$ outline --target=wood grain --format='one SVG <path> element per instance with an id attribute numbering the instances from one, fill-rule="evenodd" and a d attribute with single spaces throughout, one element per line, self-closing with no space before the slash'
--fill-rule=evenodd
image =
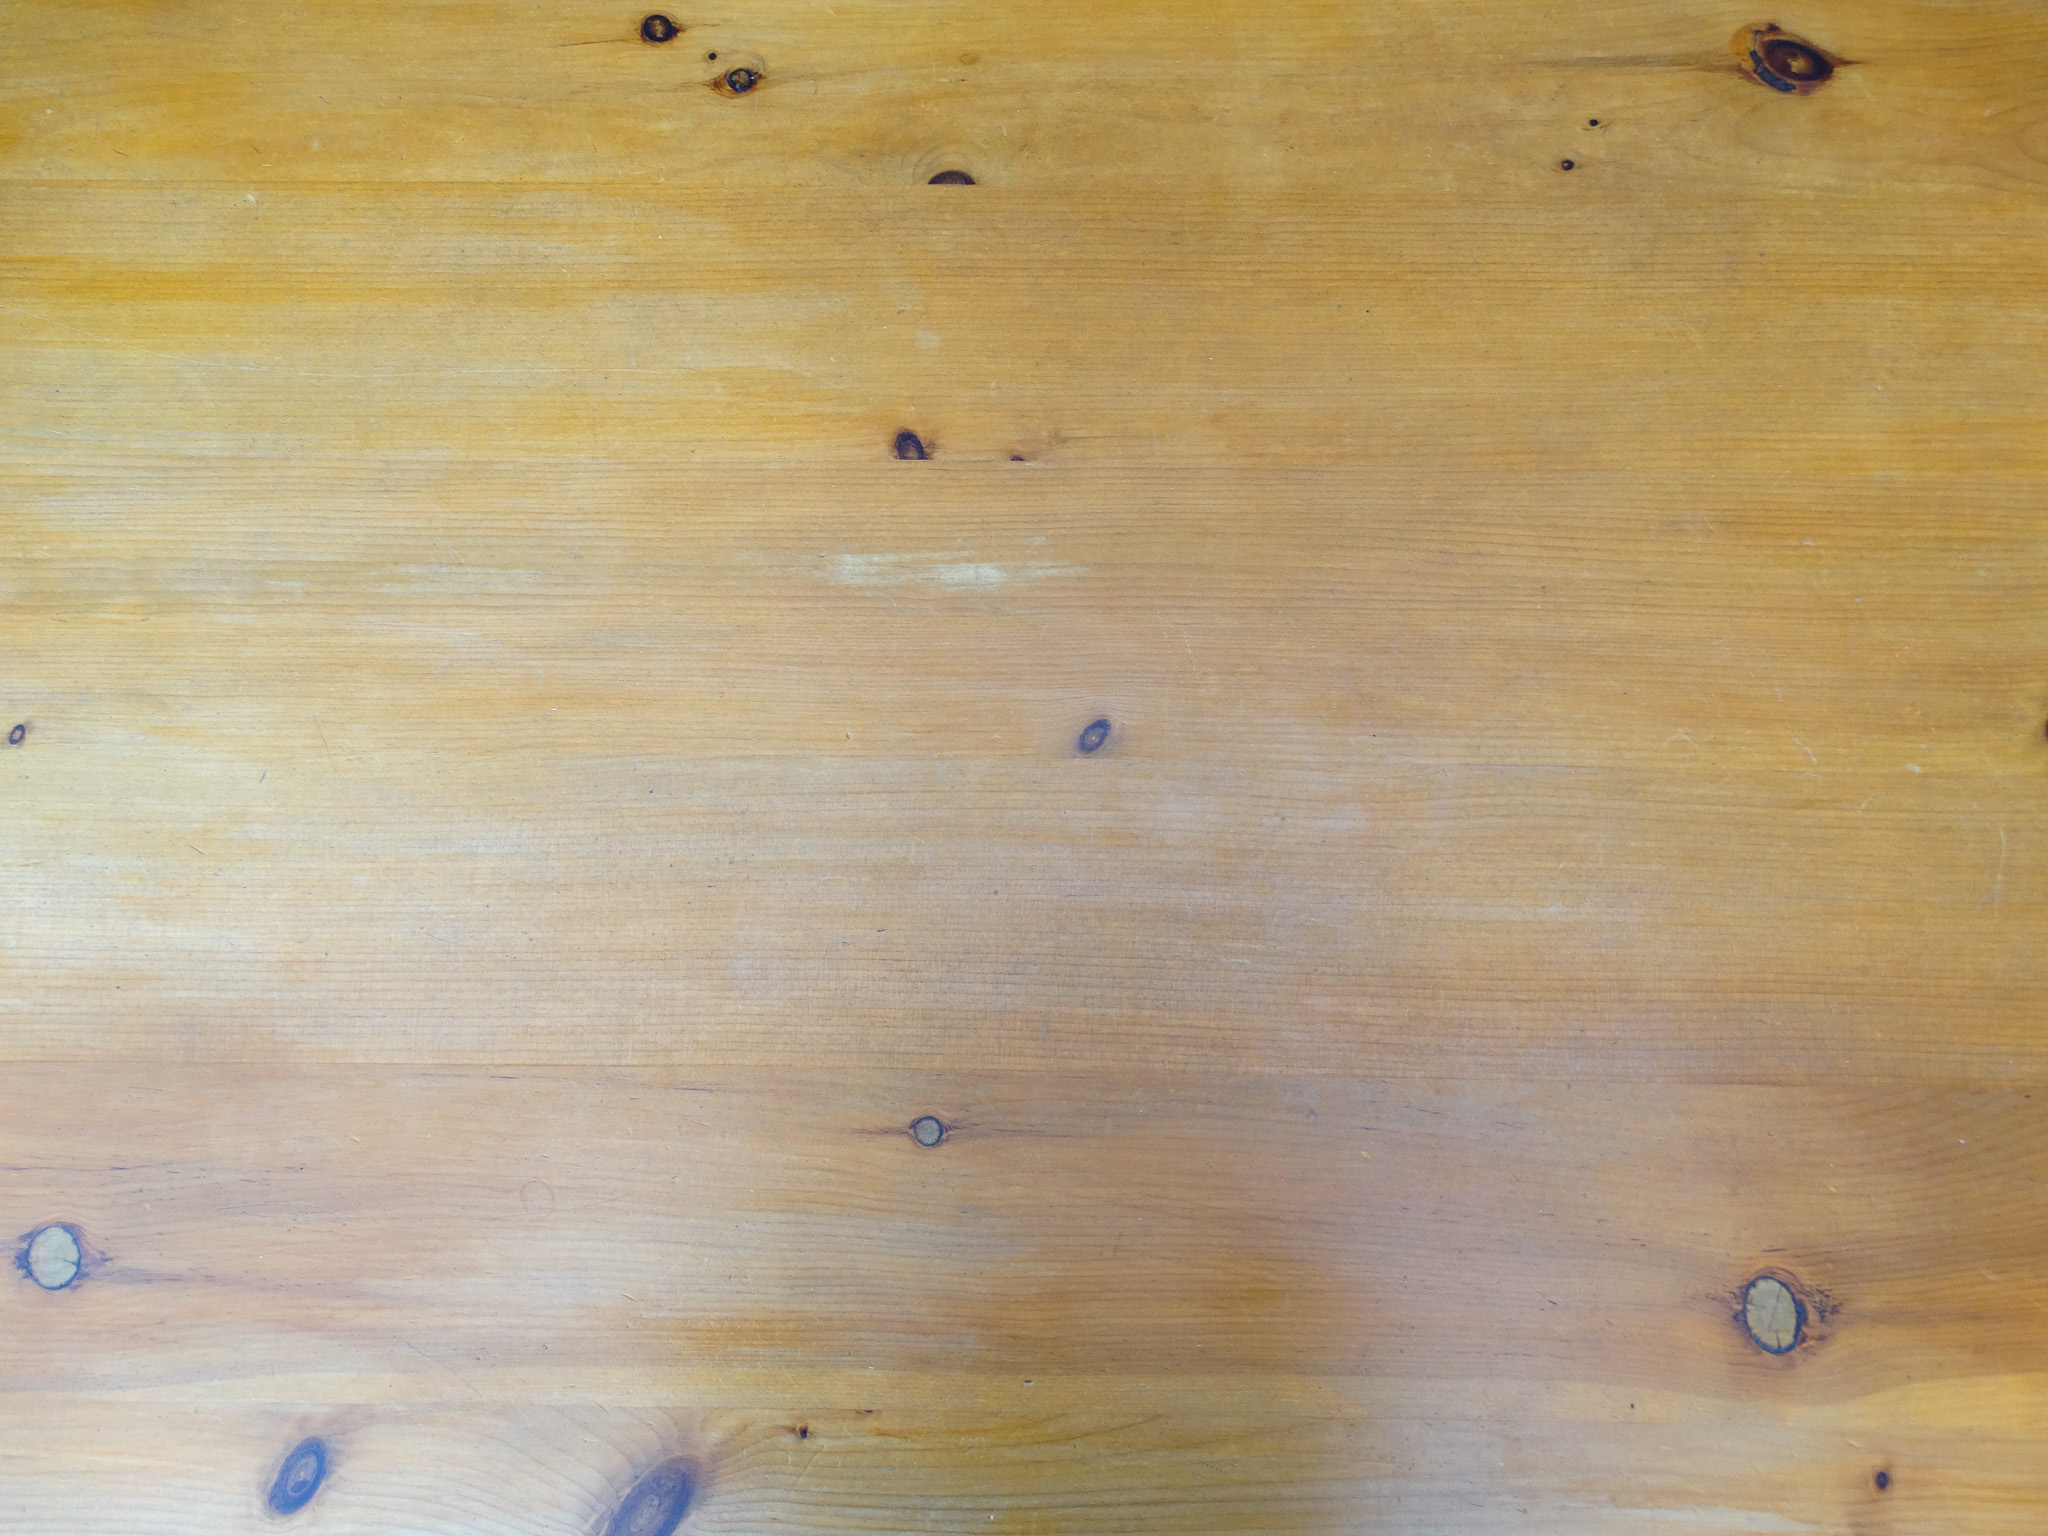
<path id="1" fill-rule="evenodd" d="M 1188 1452 L 1220 1441 L 1234 1491 L 1204 1517 L 1224 1528 L 1323 1530 L 1414 1500 L 1420 1529 L 1462 1528 L 1443 1498 L 1436 1433 L 1526 1447 L 1475 1508 L 1665 1478 L 1675 1430 L 1754 1456 L 1759 1411 L 1777 1420 L 1768 1457 L 1713 1496 L 1730 1525 L 1775 1479 L 1803 1490 L 1798 1507 L 1852 1500 L 1854 1468 L 1894 1467 L 1902 1503 L 1938 1498 L 1941 1436 L 1960 1393 L 1982 1433 L 1968 1476 L 2037 1487 L 2038 1457 L 1988 1405 L 2029 1402 L 2047 1362 L 2039 1223 L 1985 1223 L 1982 1210 L 2026 1203 L 2048 1169 L 2031 1092 L 1388 1084 L 1347 1078 L 606 1072 L 177 1069 L 97 1076 L 90 1101 L 68 1067 L 23 1068 L 9 1088 L 5 1165 L 33 1209 L 77 1221 L 108 1259 L 72 1294 L 6 1293 L 17 1397 L 206 1405 L 192 1433 L 274 1441 L 326 1426 L 352 1466 L 397 1425 L 439 1425 L 362 1485 L 430 1530 L 464 1528 L 475 1502 L 435 1515 L 420 1493 L 442 1477 L 436 1433 L 510 1440 L 529 1510 L 492 1512 L 511 1530 L 541 1530 L 631 1456 L 607 1441 L 652 1423 L 711 1468 L 712 1507 L 786 1495 L 792 1456 L 856 1481 L 810 1486 L 814 1520 L 866 1529 L 850 1508 L 879 1435 L 934 1463 L 901 1495 L 947 1529 L 1013 1520 L 1008 1500 L 1135 1502 L 1138 1529 L 1181 1527 Z M 1754 1349 L 1738 1322 L 1743 1281 L 1760 1265 L 1797 1273 L 1822 1301 L 1802 1351 L 1777 1360 Z M 951 1435 L 1044 1458 L 987 1483 L 944 1451 Z M 937 1148 L 919 1148 L 905 1128 L 916 1111 L 937 1111 L 950 1128 Z M 177 1434 L 138 1429 L 144 1456 L 184 1461 Z M 535 1423 L 503 1420 L 507 1402 L 546 1408 Z M 1550 1516 L 1566 1529 L 1586 1513 L 1572 1498 Z"/>
<path id="2" fill-rule="evenodd" d="M 0 622 L 35 736 L 14 758 L 16 947 L 36 985 L 9 994 L 15 1054 L 462 1060 L 1050 1066 L 1140 1058 L 1160 1065 L 1795 1081 L 1810 1073 L 2038 1079 L 2043 633 L 2029 608 L 2048 556 L 2024 491 L 1958 480 L 1941 506 L 1852 479 L 1721 487 L 1719 507 L 1643 476 L 1529 480 L 1484 472 L 1182 474 L 889 464 L 834 475 L 763 469 L 733 506 L 723 472 L 578 465 L 223 467 L 176 458 L 137 475 L 45 459 L 21 471 L 33 537 Z M 1076 756 L 1076 733 L 1099 714 L 1117 722 L 1101 755 Z"/>
<path id="3" fill-rule="evenodd" d="M 0 1218 L 22 1270 L 0 1293 L 0 1523 L 14 1530 L 623 1536 L 650 1473 L 689 1485 L 677 1532 L 2025 1533 L 2048 1514 L 2048 1040 L 2039 1021 L 2048 879 L 2048 447 L 2041 382 L 2048 359 L 2048 17 L 2032 4 L 1815 3 L 1774 16 L 1630 3 L 946 7 L 774 0 L 640 41 L 643 8 L 347 1 L 295 10 L 11 0 L 0 19 L 0 1018 Z M 1773 21 L 1837 63 L 1807 94 L 1768 89 L 1730 41 Z"/>
<path id="4" fill-rule="evenodd" d="M 684 35 L 658 49 L 637 38 L 645 8 L 571 0 L 512 11 L 471 0 L 365 0 L 272 18 L 232 8 L 14 0 L 0 60 L 13 113 L 0 170 L 12 180 L 672 183 L 725 187 L 903 186 L 958 167 L 985 184 L 1090 187 L 1414 183 L 1472 196 L 1547 177 L 1564 155 L 1661 194 L 1675 173 L 1718 174 L 1794 190 L 1876 195 L 1901 187 L 2016 192 L 2035 202 L 2048 175 L 2048 111 L 2038 87 L 2048 23 L 2028 0 L 1814 2 L 1778 19 L 1853 63 L 1811 98 L 1785 103 L 1741 75 L 1729 41 L 1764 14 L 1679 7 L 1662 0 L 1608 0 L 1562 12 L 1529 4 L 1309 3 L 1256 12 L 1204 0 L 1170 9 L 1055 3 L 958 11 L 897 0 L 858 10 L 812 0 L 774 0 L 730 16 L 676 13 Z M 762 87 L 737 100 L 707 87 L 734 64 L 763 72 Z"/>
<path id="5" fill-rule="evenodd" d="M 1629 191 L 1549 167 L 1544 189 L 1430 194 L 1411 185 L 1187 196 L 1178 187 L 1123 189 L 1113 199 L 1004 188 L 890 188 L 759 198 L 687 188 L 16 184 L 0 188 L 0 219 L 24 232 L 5 264 L 15 436 L 29 450 L 69 445 L 208 457 L 601 458 L 607 461 L 886 464 L 904 427 L 931 441 L 940 475 L 960 459 L 1129 468 L 1485 465 L 1515 471 L 1684 469 L 1700 479 L 1745 471 L 1804 486 L 1815 473 L 2040 481 L 2048 469 L 2034 408 L 2044 330 L 2035 275 L 2048 260 L 2048 217 L 2037 202 L 1937 194 L 1906 203 L 1824 201 L 1763 184 Z"/>

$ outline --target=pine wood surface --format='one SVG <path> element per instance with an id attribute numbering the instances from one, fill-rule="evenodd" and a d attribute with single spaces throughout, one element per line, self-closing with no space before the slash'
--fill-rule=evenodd
<path id="1" fill-rule="evenodd" d="M 2025 1534 L 2048 1520 L 2047 618 L 2048 18 L 2036 4 L 1813 3 L 1773 15 L 1634 4 L 844 6 L 776 0 L 639 37 L 644 11 L 579 4 L 3 4 L 0 26 L 0 712 L 0 1208 L 20 1269 L 0 1291 L 0 1526 L 29 1533 L 700 1536 L 723 1532 Z M 1769 39 L 1825 78 L 1759 79 Z"/>

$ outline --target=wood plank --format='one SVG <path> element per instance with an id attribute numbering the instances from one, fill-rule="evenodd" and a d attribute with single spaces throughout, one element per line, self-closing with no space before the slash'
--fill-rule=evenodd
<path id="1" fill-rule="evenodd" d="M 2039 1395 L 1984 1382 L 1964 1394 L 1924 1382 L 1870 1401 L 1737 1410 L 1703 1422 L 1693 1402 L 1645 1395 L 1628 1404 L 1611 1390 L 1432 1388 L 1424 1413 L 1410 1384 L 1394 1382 L 1344 1401 L 1289 1410 L 1286 1383 L 1274 1381 L 1221 1425 L 1193 1404 L 1010 1414 L 964 1407 L 833 1412 L 577 1406 L 349 1409 L 183 1407 L 102 1399 L 0 1401 L 0 1479 L 25 1528 L 54 1528 L 87 1517 L 179 1536 L 276 1530 L 261 1501 L 280 1456 L 310 1429 L 334 1448 L 334 1473 L 320 1492 L 319 1515 L 343 1529 L 399 1529 L 428 1536 L 485 1529 L 520 1536 L 603 1528 L 647 1467 L 687 1444 L 705 1473 L 686 1530 L 733 1534 L 766 1528 L 829 1532 L 1218 1531 L 1300 1536 L 1345 1529 L 1624 1534 L 1673 1524 L 1712 1531 L 1879 1529 L 1936 1536 L 1960 1508 L 1977 1531 L 2019 1536 L 2038 1528 Z M 1531 1421 L 1558 1426 L 1532 1443 L 1517 1427 Z M 1228 1395 L 1216 1382 L 1197 1382 L 1188 1393 Z"/>
<path id="2" fill-rule="evenodd" d="M 2028 0 L 1816 0 L 1775 20 L 1654 1 L 959 7 L 769 0 L 640 41 L 646 6 L 351 0 L 294 10 L 9 0 L 0 60 L 0 1234 L 19 1234 L 0 1304 L 0 1527 L 40 1533 L 1260 1532 L 2038 1534 L 2048 1502 L 2048 1249 L 2041 937 L 2048 896 L 2046 533 L 2048 15 Z"/>
<path id="3" fill-rule="evenodd" d="M 956 168 L 987 184 L 1049 186 L 1356 184 L 1361 174 L 1476 196 L 1555 179 L 1562 158 L 1609 184 L 1667 189 L 1674 177 L 1886 196 L 1900 189 L 1963 185 L 2038 200 L 2048 173 L 2039 73 L 2048 53 L 2048 22 L 2028 0 L 1986 0 L 1963 8 L 1920 0 L 1809 0 L 1785 23 L 1851 63 L 1814 96 L 1783 98 L 1740 74 L 1732 36 L 1767 17 L 1632 0 L 1606 0 L 1562 13 L 1539 5 L 1303 4 L 1264 13 L 1207 1 L 1162 9 L 1077 1 L 965 10 L 892 2 L 855 10 L 814 0 L 767 0 L 742 14 L 673 13 L 684 34 L 659 48 L 637 38 L 647 7 L 572 0 L 513 11 L 471 0 L 367 1 L 271 19 L 232 9 L 14 0 L 0 58 L 13 124 L 0 149 L 0 177 L 130 180 L 682 182 L 711 187 L 904 185 Z M 740 98 L 708 88 L 734 65 L 759 72 L 760 85 Z"/>
<path id="4" fill-rule="evenodd" d="M 1537 192 L 1425 196 L 1410 188 L 1250 190 L 1195 199 L 1170 186 L 1091 198 L 992 188 L 971 203 L 933 201 L 948 189 L 816 191 L 790 203 L 681 188 L 29 184 L 0 187 L 0 221 L 19 232 L 0 268 L 15 445 L 289 459 L 346 455 L 887 464 L 902 430 L 914 431 L 937 459 L 1132 466 L 1481 465 L 1524 471 L 1687 469 L 1704 489 L 1725 473 L 1803 481 L 1812 474 L 2042 478 L 2048 465 L 2033 403 L 2045 329 L 2034 274 L 2048 263 L 2048 217 L 2040 207 L 1956 189 L 1908 201 L 1803 195 L 1780 188 L 1603 189 L 1570 178 Z"/>
<path id="5" fill-rule="evenodd" d="M 607 466 L 87 465 L 51 458 L 20 474 L 27 540 L 0 623 L 28 739 L 8 760 L 13 811 L 7 1055 L 819 1064 L 1158 1066 L 1759 1081 L 1934 1075 L 2042 1077 L 2034 983 L 2048 860 L 2040 786 L 2048 641 L 2030 600 L 2048 574 L 2032 485 L 1745 484 L 1711 506 L 1683 479 L 1369 473 L 1196 475 L 887 464 L 857 473 L 761 472 L 735 506 L 723 472 Z M 1075 738 L 1098 715 L 1115 721 L 1110 747 L 1083 758 Z"/>
<path id="6" fill-rule="evenodd" d="M 1737 1530 L 1873 1507 L 1908 1520 L 1965 1496 L 1987 1529 L 2018 1529 L 2043 1492 L 2034 1439 L 2048 1412 L 2042 1225 L 1983 1222 L 1983 1208 L 2026 1199 L 2048 1171 L 2035 1092 L 1478 1085 L 1164 1075 L 477 1072 L 154 1067 L 93 1076 L 42 1066 L 10 1074 L 1 1154 L 17 1205 L 78 1224 L 96 1258 L 68 1291 L 0 1291 L 12 1356 L 4 1419 L 45 1450 L 16 1456 L 30 1510 L 56 1507 L 62 1483 L 105 1456 L 195 1493 L 184 1528 L 231 1528 L 291 1443 L 324 1433 L 357 1485 L 323 1515 L 375 1507 L 424 1529 L 559 1529 L 667 1454 L 706 1465 L 709 1529 L 748 1529 L 769 1511 L 800 1529 L 1028 1528 L 1029 1510 L 1082 1529 L 1113 1511 L 1134 1529 L 1317 1530 L 1412 1509 L 1415 1529 L 1488 1529 L 1534 1498 L 1557 1529 L 1679 1517 Z M 1789 1275 L 1815 1307 L 1799 1350 L 1773 1359 L 1743 1337 L 1735 1297 L 1760 1267 Z M 1484 1498 L 1444 1500 L 1461 1455 L 1498 1459 Z M 927 1111 L 949 1126 L 937 1147 L 916 1146 L 905 1126 Z M 1896 1500 L 1871 1496 L 1876 1468 L 1897 1478 Z M 208 1485 L 191 1470 L 233 1465 L 242 1475 Z M 1731 1482 L 1696 1509 L 1706 1469 Z"/>

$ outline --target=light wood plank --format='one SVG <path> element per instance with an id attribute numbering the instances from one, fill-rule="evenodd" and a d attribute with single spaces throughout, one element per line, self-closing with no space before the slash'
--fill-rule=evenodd
<path id="1" fill-rule="evenodd" d="M 746 1531 L 2038 1534 L 2048 1502 L 2041 933 L 2048 894 L 2048 536 L 2043 535 L 2048 16 L 2028 1 L 1819 0 L 1774 18 L 1627 0 L 1596 4 L 845 6 L 774 0 L 640 43 L 641 8 L 351 0 L 291 11 L 13 0 L 0 24 L 0 739 L 0 1014 L 0 1224 L 24 1262 L 0 1294 L 0 1526 L 92 1536 L 272 1531 L 667 1536 Z M 1811 92 L 1768 89 L 1733 40 L 1774 19 L 1835 65 Z M 653 1469 L 691 1468 L 681 1525 L 621 1519 Z"/>
<path id="2" fill-rule="evenodd" d="M 373 1508 L 405 1530 L 575 1528 L 662 1456 L 693 1455 L 707 1468 L 703 1529 L 748 1529 L 768 1514 L 799 1529 L 1099 1528 L 1306 1531 L 1388 1520 L 1406 1530 L 1490 1529 L 1537 1500 L 1548 1528 L 1616 1529 L 1663 1517 L 1734 1530 L 1893 1512 L 1911 1528 L 1965 1502 L 1989 1530 L 2020 1530 L 2043 1490 L 2035 1439 L 2048 1411 L 2040 1223 L 1985 1223 L 1983 1209 L 2026 1199 L 2048 1170 L 2032 1091 L 1610 1088 L 1161 1076 L 527 1073 L 161 1068 L 95 1078 L 48 1066 L 11 1075 L 1 1151 L 16 1201 L 82 1228 L 96 1256 L 89 1278 L 66 1292 L 0 1291 L 14 1357 L 4 1415 L 24 1509 L 55 1509 L 96 1457 L 132 1468 L 109 1513 L 178 1491 L 184 1529 L 238 1529 L 282 1453 L 308 1433 L 331 1439 L 338 1468 L 330 1519 Z M 1788 1274 L 1816 1307 L 1799 1350 L 1773 1359 L 1742 1336 L 1736 1296 L 1759 1267 Z M 939 1146 L 918 1148 L 905 1129 L 919 1111 L 948 1121 Z"/>
<path id="3" fill-rule="evenodd" d="M 1209 0 L 1168 8 L 1057 2 L 962 10 L 896 0 L 855 10 L 817 0 L 769 0 L 742 13 L 671 12 L 686 32 L 661 48 L 636 37 L 649 4 L 559 3 L 513 11 L 471 0 L 365 1 L 275 16 L 223 6 L 183 8 L 14 0 L 0 56 L 13 123 L 0 149 L 0 176 L 17 179 L 664 182 L 713 187 L 907 185 L 959 168 L 985 183 L 1048 186 L 1356 184 L 1361 175 L 1473 197 L 1553 180 L 1564 157 L 1582 178 L 1667 191 L 1673 179 L 1883 195 L 1941 185 L 2039 197 L 2048 169 L 2040 72 L 2048 53 L 2048 22 L 2028 0 L 1982 0 L 1965 7 L 1911 0 L 1810 0 L 1781 21 L 1851 63 L 1816 95 L 1787 99 L 1741 75 L 1730 41 L 1768 16 L 1642 0 L 1609 0 L 1564 12 L 1534 4 L 1314 3 L 1254 12 Z M 707 86 L 735 64 L 761 72 L 761 86 L 737 99 Z"/>
<path id="4" fill-rule="evenodd" d="M 833 1413 L 638 1407 L 394 1408 L 372 1417 L 330 1408 L 180 1408 L 87 1398 L 65 1403 L 0 1401 L 0 1496 L 28 1528 L 65 1528 L 87 1511 L 117 1530 L 144 1525 L 172 1536 L 275 1531 L 260 1502 L 278 1457 L 310 1428 L 336 1446 L 336 1470 L 320 1495 L 319 1518 L 341 1529 L 532 1536 L 602 1528 L 642 1470 L 685 1444 L 707 1472 L 687 1532 L 866 1532 L 1206 1531 L 1314 1536 L 1332 1531 L 1626 1533 L 1675 1525 L 1712 1532 L 1882 1530 L 1937 1536 L 1965 1509 L 1973 1530 L 2020 1536 L 2037 1529 L 2039 1386 L 1980 1381 L 1966 1394 L 1923 1383 L 1870 1401 L 1745 1410 L 1702 1425 L 1693 1400 L 1644 1395 L 1631 1403 L 1610 1388 L 1442 1388 L 1390 1382 L 1347 1400 L 1291 1408 L 1283 1381 L 1218 1422 L 1188 1400 L 1232 1401 L 1226 1386 L 1200 1381 L 1167 1413 L 1152 1405 L 1013 1414 L 964 1408 Z M 1532 1442 L 1518 1427 L 1533 1421 L 1557 1426 Z"/>
<path id="5" fill-rule="evenodd" d="M 2037 407 L 2048 218 L 2038 206 L 1953 189 L 1909 200 L 1814 196 L 1776 188 L 1606 189 L 1571 179 L 1482 198 L 1373 186 L 1191 198 L 1172 186 L 1087 197 L 991 189 L 971 203 L 932 201 L 948 189 L 817 191 L 789 201 L 672 188 L 72 184 L 0 186 L 0 221 L 18 232 L 1 273 L 14 445 L 26 450 L 125 448 L 270 460 L 346 455 L 889 463 L 898 431 L 916 431 L 943 467 L 960 458 L 1037 464 L 1494 466 L 1519 472 L 1685 470 L 1705 493 L 1720 476 L 2023 477 L 2048 475 Z"/>
<path id="6" fill-rule="evenodd" d="M 69 1291 L 6 1290 L 19 1390 L 187 1392 L 229 1400 L 414 1398 L 663 1401 L 663 1391 L 727 1392 L 802 1371 L 858 1383 L 866 1372 L 982 1374 L 1013 1410 L 1030 1405 L 1022 1379 L 1234 1373 L 1549 1381 L 1562 1365 L 1574 1379 L 1740 1398 L 1760 1390 L 1814 1401 L 1891 1389 L 1940 1365 L 1947 1379 L 2048 1370 L 2040 1224 L 1983 1222 L 1984 1205 L 2023 1199 L 2048 1168 L 2034 1089 L 1877 1090 L 1410 1083 L 1175 1075 L 534 1072 L 337 1068 L 311 1076 L 247 1065 L 75 1073 L 51 1064 L 12 1071 L 7 1160 L 24 1212 L 76 1225 L 96 1257 Z M 1759 1353 L 1738 1325 L 1741 1287 L 1764 1267 L 1790 1274 L 1815 1311 L 1809 1344 L 1781 1359 Z M 936 1148 L 917 1146 L 906 1128 L 921 1113 L 948 1125 Z M 152 1339 L 153 1370 L 138 1373 L 135 1339 Z"/>
<path id="7" fill-rule="evenodd" d="M 2041 1077 L 2035 985 L 2048 856 L 2041 797 L 2048 634 L 2031 613 L 2048 567 L 2031 485 L 1747 482 L 1706 507 L 1685 480 L 1358 472 L 1233 476 L 888 464 L 855 474 L 761 471 L 735 505 L 724 473 L 606 466 L 204 466 L 179 458 L 138 473 L 47 459 L 17 478 L 33 511 L 1 624 L 28 739 L 7 758 L 14 808 L 6 1053 L 449 1060 L 1055 1066 L 1143 1059 L 1164 1066 L 1757 1081 L 1929 1074 Z M 1077 755 L 1076 734 L 1098 715 L 1115 723 L 1101 755 Z"/>

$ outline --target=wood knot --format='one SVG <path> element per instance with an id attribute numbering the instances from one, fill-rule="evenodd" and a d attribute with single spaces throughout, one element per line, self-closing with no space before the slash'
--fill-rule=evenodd
<path id="1" fill-rule="evenodd" d="M 924 1115 L 914 1120 L 909 1127 L 912 1137 L 919 1146 L 929 1148 L 938 1145 L 945 1135 L 947 1128 L 936 1116 Z"/>
<path id="2" fill-rule="evenodd" d="M 639 30 L 640 38 L 651 44 L 666 44 L 679 35 L 682 29 L 667 14 L 653 13 L 643 18 Z"/>
<path id="3" fill-rule="evenodd" d="M 894 456 L 900 460 L 927 460 L 931 456 L 927 446 L 915 432 L 906 429 L 898 432 L 893 441 Z"/>
<path id="4" fill-rule="evenodd" d="M 653 1468 L 636 1483 L 605 1530 L 605 1536 L 671 1536 L 688 1511 L 696 1484 L 696 1467 L 684 1458 L 674 1458 Z"/>
<path id="5" fill-rule="evenodd" d="M 1076 742 L 1077 750 L 1084 755 L 1093 755 L 1105 745 L 1111 733 L 1111 722 L 1106 718 L 1098 718 L 1083 728 Z"/>
<path id="6" fill-rule="evenodd" d="M 280 1467 L 267 1498 L 270 1509 L 277 1515 L 294 1515 L 309 1503 L 323 1482 L 327 1471 L 327 1450 L 323 1441 L 316 1437 L 304 1440 L 289 1453 Z"/>
<path id="7" fill-rule="evenodd" d="M 975 178 L 965 171 L 955 169 L 942 171 L 929 178 L 928 185 L 976 185 Z"/>
<path id="8" fill-rule="evenodd" d="M 1774 23 L 1745 29 L 1737 33 L 1732 45 L 1739 61 L 1751 77 L 1781 93 L 1806 94 L 1832 77 L 1839 60 L 1813 44 L 1789 34 Z"/>
<path id="9" fill-rule="evenodd" d="M 84 1248 L 77 1229 L 62 1223 L 51 1223 L 27 1234 L 17 1255 L 17 1266 L 23 1275 L 43 1290 L 54 1291 L 68 1288 L 80 1278 L 85 1268 Z"/>
<path id="10" fill-rule="evenodd" d="M 759 71 L 746 67 L 736 67 L 714 78 L 708 83 L 713 90 L 726 96 L 737 97 L 752 92 L 761 84 L 763 77 Z"/>
<path id="11" fill-rule="evenodd" d="M 1751 1341 L 1766 1353 L 1782 1356 L 1794 1350 L 1806 1336 L 1810 1312 L 1806 1301 L 1792 1282 L 1778 1274 L 1764 1273 L 1753 1277 L 1743 1289 L 1737 1317 Z"/>

